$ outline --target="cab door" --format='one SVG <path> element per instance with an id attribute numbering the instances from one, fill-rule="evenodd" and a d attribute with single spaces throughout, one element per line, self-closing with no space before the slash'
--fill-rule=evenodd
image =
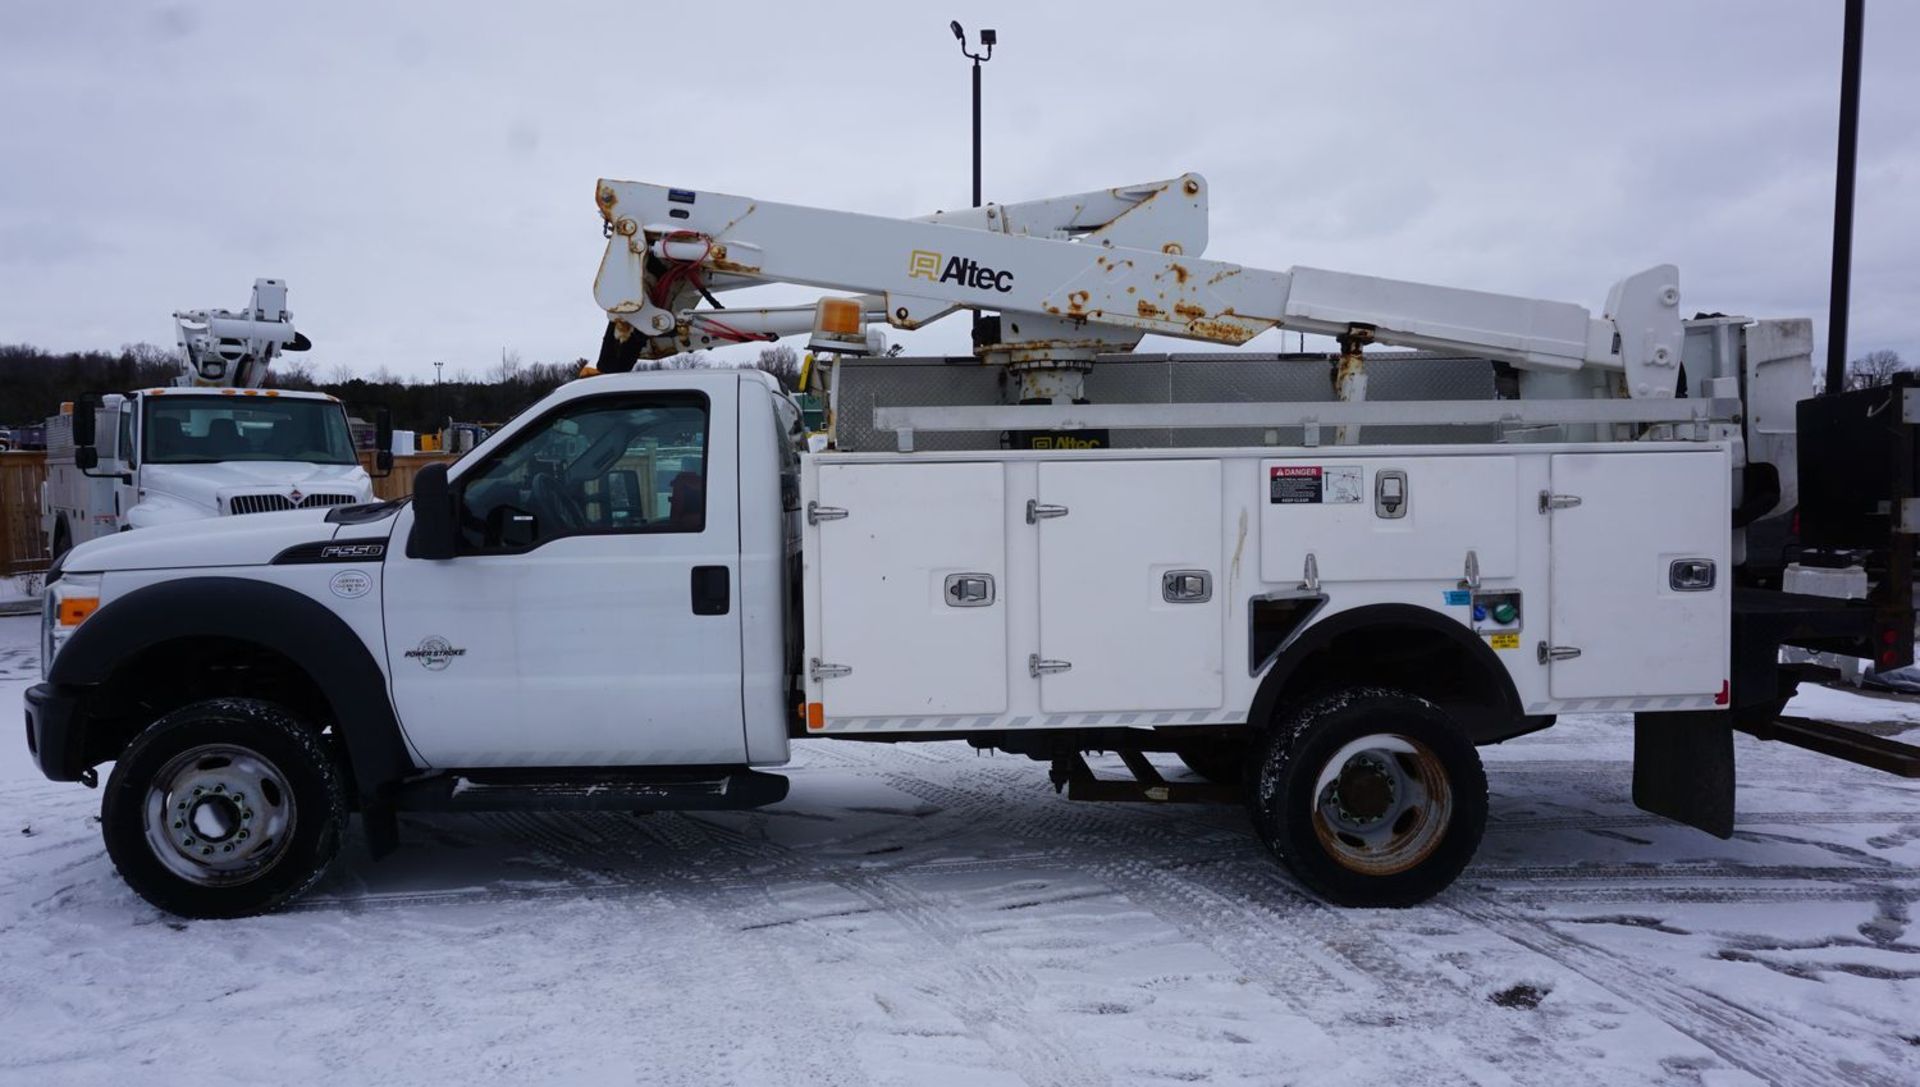
<path id="1" fill-rule="evenodd" d="M 562 402 L 452 472 L 451 488 L 461 527 L 459 553 L 449 560 L 414 559 L 404 554 L 412 510 L 402 511 L 384 569 L 385 626 L 393 699 L 407 737 L 429 763 L 439 767 L 738 764 L 745 761 L 741 672 L 736 421 L 738 377 L 731 374 L 689 374 L 681 388 L 593 391 Z"/>

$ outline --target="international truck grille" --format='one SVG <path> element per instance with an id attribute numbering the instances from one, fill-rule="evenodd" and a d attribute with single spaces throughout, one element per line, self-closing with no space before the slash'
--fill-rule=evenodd
<path id="1" fill-rule="evenodd" d="M 232 514 L 249 514 L 289 510 L 297 508 L 319 508 L 352 504 L 356 499 L 350 494 L 317 494 L 304 495 L 297 504 L 288 496 L 277 494 L 257 494 L 233 496 L 228 501 L 228 511 Z"/>

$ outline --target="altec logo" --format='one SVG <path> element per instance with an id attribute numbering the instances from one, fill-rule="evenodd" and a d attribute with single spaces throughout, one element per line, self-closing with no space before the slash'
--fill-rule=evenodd
<path id="1" fill-rule="evenodd" d="M 996 270 L 965 257 L 943 258 L 942 254 L 932 251 L 912 250 L 909 263 L 909 277 L 938 282 L 953 282 L 972 288 L 1007 293 L 1012 290 L 1014 272 L 1003 270 Z"/>

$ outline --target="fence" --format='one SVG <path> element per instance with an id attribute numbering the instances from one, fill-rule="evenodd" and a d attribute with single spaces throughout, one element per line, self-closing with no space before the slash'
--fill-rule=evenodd
<path id="1" fill-rule="evenodd" d="M 451 463 L 459 458 L 454 454 L 431 453 L 395 456 L 391 474 L 385 477 L 375 477 L 372 482 L 376 498 L 383 500 L 407 496 L 412 493 L 414 479 L 420 469 L 434 463 Z M 372 454 L 363 452 L 361 456 L 362 464 L 371 474 L 372 468 Z"/>
<path id="2" fill-rule="evenodd" d="M 40 492 L 45 473 L 45 452 L 0 452 L 0 577 L 39 572 L 48 565 L 40 517 Z"/>
<path id="3" fill-rule="evenodd" d="M 46 473 L 45 452 L 0 452 L 0 577 L 42 572 L 51 561 L 41 526 L 41 485 Z M 376 497 L 384 499 L 401 497 L 411 493 L 414 479 L 421 467 L 434 463 L 449 463 L 456 459 L 452 454 L 421 454 L 396 457 L 392 474 L 372 480 Z M 371 470 L 372 453 L 362 454 L 363 466 Z"/>

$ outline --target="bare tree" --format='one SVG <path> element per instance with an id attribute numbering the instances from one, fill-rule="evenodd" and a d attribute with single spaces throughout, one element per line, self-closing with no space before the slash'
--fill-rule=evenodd
<path id="1" fill-rule="evenodd" d="M 1890 384 L 1894 376 L 1909 369 L 1896 351 L 1883 349 L 1869 352 L 1863 357 L 1854 360 L 1848 365 L 1847 384 L 1848 389 L 1873 388 Z"/>
<path id="2" fill-rule="evenodd" d="M 315 364 L 307 359 L 289 360 L 282 358 L 269 372 L 268 379 L 274 386 L 291 389 L 313 389 L 317 387 L 317 377 Z"/>
<path id="3" fill-rule="evenodd" d="M 773 375 L 788 391 L 796 390 L 801 367 L 799 355 L 793 348 L 784 344 L 776 344 L 760 351 L 754 367 Z"/>
<path id="4" fill-rule="evenodd" d="M 497 383 L 504 384 L 517 382 L 521 380 L 523 364 L 519 351 L 503 349 L 500 362 L 489 371 L 489 379 Z"/>

